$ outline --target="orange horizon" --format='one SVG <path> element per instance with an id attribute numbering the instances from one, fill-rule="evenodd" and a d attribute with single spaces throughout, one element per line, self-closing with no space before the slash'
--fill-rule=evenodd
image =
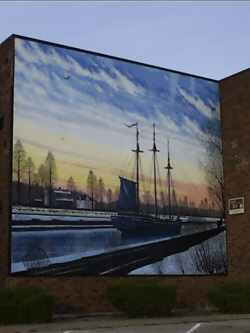
<path id="1" fill-rule="evenodd" d="M 119 191 L 119 180 L 118 176 L 119 170 L 111 165 L 110 168 L 100 167 L 99 168 L 88 165 L 78 161 L 67 160 L 58 154 L 56 160 L 58 178 L 56 184 L 59 187 L 66 188 L 68 179 L 73 176 L 77 190 L 84 192 L 87 192 L 87 179 L 89 171 L 93 170 L 97 178 L 97 182 L 102 177 L 106 190 L 111 189 L 114 195 Z M 188 197 L 189 202 L 193 202 L 197 208 L 199 207 L 201 200 L 207 198 L 210 205 L 213 201 L 210 197 L 206 184 L 194 182 L 177 180 L 174 180 L 174 186 L 176 194 L 178 200 L 182 200 L 186 197 Z M 36 173 L 40 164 L 45 162 L 47 154 L 44 149 L 35 147 L 28 143 L 23 144 L 26 154 L 32 158 L 36 168 Z M 153 178 L 146 176 L 144 185 L 141 186 L 141 198 L 148 190 L 152 193 Z M 165 188 L 164 193 L 166 198 L 166 192 L 167 184 L 165 179 L 164 181 L 164 186 Z M 160 193 L 162 189 L 159 186 L 158 191 L 160 201 Z M 13 180 L 15 175 L 13 169 Z M 123 169 L 123 173 L 126 173 Z"/>

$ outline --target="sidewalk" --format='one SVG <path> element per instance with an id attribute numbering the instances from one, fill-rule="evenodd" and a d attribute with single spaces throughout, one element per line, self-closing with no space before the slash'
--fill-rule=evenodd
<path id="1" fill-rule="evenodd" d="M 114 317 L 94 316 L 75 319 L 66 319 L 44 324 L 23 325 L 3 326 L 0 327 L 0 333 L 55 333 L 60 332 L 71 333 L 118 332 L 126 332 L 130 333 L 134 332 L 143 333 L 150 332 L 155 333 L 159 332 L 182 333 L 190 333 L 194 332 L 201 333 L 209 332 L 213 333 L 218 332 L 240 332 L 238 333 L 250 332 L 250 314 L 244 315 L 214 315 L 192 316 L 182 317 L 139 319 L 130 319 Z"/>

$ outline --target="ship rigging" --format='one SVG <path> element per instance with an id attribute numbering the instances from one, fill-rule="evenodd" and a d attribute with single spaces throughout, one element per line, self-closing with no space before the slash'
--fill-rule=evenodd
<path id="1" fill-rule="evenodd" d="M 172 235 L 179 234 L 181 230 L 181 224 L 179 220 L 173 220 L 171 214 L 171 208 L 169 208 L 169 217 L 164 219 L 159 217 L 159 213 L 157 195 L 157 183 L 156 178 L 157 174 L 156 169 L 156 155 L 159 151 L 156 146 L 155 124 L 153 124 L 153 148 L 149 151 L 153 151 L 154 177 L 154 216 L 150 215 L 145 216 L 141 214 L 140 205 L 140 190 L 139 155 L 144 152 L 140 149 L 139 140 L 139 127 L 137 122 L 131 125 L 125 125 L 129 128 L 136 127 L 136 148 L 132 150 L 136 156 L 136 181 L 130 180 L 124 177 L 120 177 L 120 190 L 118 202 L 118 216 L 112 217 L 112 221 L 117 228 L 123 232 L 130 233 L 145 234 L 150 234 L 152 235 L 157 234 Z M 172 167 L 170 163 L 169 146 L 168 148 L 168 163 L 167 167 L 168 173 L 168 190 L 169 204 L 171 204 L 170 193 L 171 190 L 170 185 L 171 171 Z"/>

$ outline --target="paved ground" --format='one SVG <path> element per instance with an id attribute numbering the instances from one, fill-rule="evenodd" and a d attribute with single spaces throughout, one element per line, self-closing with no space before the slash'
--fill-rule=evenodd
<path id="1" fill-rule="evenodd" d="M 208 316 L 186 317 L 163 319 L 130 319 L 94 317 L 89 317 L 72 320 L 63 320 L 48 324 L 30 325 L 4 326 L 0 327 L 0 333 L 110 333 L 192 333 L 250 333 L 250 315 L 210 315 Z"/>

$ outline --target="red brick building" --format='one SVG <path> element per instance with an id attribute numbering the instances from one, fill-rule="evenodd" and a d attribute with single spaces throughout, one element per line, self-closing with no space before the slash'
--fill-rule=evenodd
<path id="1" fill-rule="evenodd" d="M 248 223 L 250 180 L 249 174 L 250 152 L 249 146 L 250 134 L 248 127 L 250 123 L 250 69 L 243 71 L 218 81 L 219 85 L 221 122 L 223 150 L 224 194 L 226 204 L 232 198 L 244 198 L 244 213 L 229 215 L 227 206 L 226 211 L 225 222 L 227 230 L 228 270 L 227 274 L 208 276 L 156 276 L 149 278 L 164 284 L 172 284 L 177 285 L 179 304 L 206 304 L 206 291 L 209 286 L 226 281 L 241 280 L 247 280 L 250 275 L 250 255 L 247 250 L 250 249 L 250 235 Z M 0 110 L 1 114 L 0 143 L 0 280 L 2 284 L 7 286 L 22 285 L 44 285 L 55 294 L 62 303 L 78 305 L 84 312 L 105 312 L 113 310 L 111 306 L 104 297 L 106 288 L 119 278 L 113 277 L 87 277 L 83 276 L 65 277 L 26 277 L 22 276 L 14 277 L 9 274 L 10 268 L 11 240 L 9 230 L 11 218 L 11 195 L 10 186 L 11 180 L 10 171 L 12 163 L 13 109 L 14 73 L 15 34 L 0 44 Z M 139 280 L 146 278 L 137 276 L 132 279 Z"/>

